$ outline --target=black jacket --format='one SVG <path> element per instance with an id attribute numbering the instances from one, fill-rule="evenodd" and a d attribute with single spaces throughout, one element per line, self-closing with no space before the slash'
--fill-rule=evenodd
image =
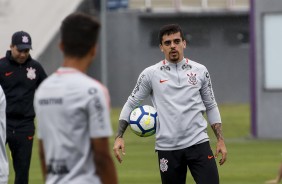
<path id="1" fill-rule="evenodd" d="M 11 56 L 11 51 L 7 51 L 6 56 L 0 60 L 0 84 L 4 91 L 6 98 L 7 105 L 6 109 L 7 121 L 7 132 L 27 132 L 34 133 L 34 120 L 35 114 L 33 104 L 34 95 L 35 91 L 40 84 L 47 76 L 43 68 L 40 63 L 32 59 L 30 56 L 24 64 L 18 64 Z"/>

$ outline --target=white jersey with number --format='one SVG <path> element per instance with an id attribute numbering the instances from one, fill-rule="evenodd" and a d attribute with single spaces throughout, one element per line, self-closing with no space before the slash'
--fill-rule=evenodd
<path id="1" fill-rule="evenodd" d="M 206 112 L 210 124 L 217 123 L 221 123 L 221 120 L 218 108 L 214 96 L 210 77 L 206 67 L 196 62 L 184 58 L 182 61 L 176 64 L 163 60 L 156 64 L 145 69 L 140 75 L 133 91 L 124 106 L 120 115 L 120 119 L 125 120 L 129 123 L 129 115 L 131 111 L 139 105 L 146 97 L 150 96 L 153 104 L 156 109 L 158 114 L 158 118 L 156 136 L 156 150 L 178 150 L 210 140 L 207 133 L 207 122 L 203 115 Z"/>
<path id="2" fill-rule="evenodd" d="M 110 104 L 108 90 L 97 81 L 89 77 L 83 73 L 71 68 L 61 67 L 41 84 L 36 93 L 34 103 L 37 117 L 38 127 L 38 138 L 43 141 L 43 144 L 47 169 L 47 184 L 101 184 L 100 178 L 97 176 L 93 156 L 94 154 L 91 148 L 91 139 L 112 136 L 112 131 L 109 112 Z"/>
<path id="3" fill-rule="evenodd" d="M 8 161 L 6 153 L 5 143 L 6 141 L 6 99 L 2 88 L 0 85 L 0 184 L 7 184 L 8 182 L 8 176 L 9 172 Z"/>

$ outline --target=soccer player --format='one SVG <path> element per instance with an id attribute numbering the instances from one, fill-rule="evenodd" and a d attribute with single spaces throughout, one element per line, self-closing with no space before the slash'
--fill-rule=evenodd
<path id="1" fill-rule="evenodd" d="M 33 104 L 34 94 L 37 88 L 40 84 L 47 76 L 41 64 L 32 58 L 29 51 L 32 49 L 32 42 L 31 37 L 26 31 L 18 31 L 13 34 L 11 42 L 10 49 L 6 52 L 6 56 L 0 60 L 0 83 L 5 93 L 7 104 L 6 112 L 7 128 L 7 137 L 6 142 L 10 148 L 15 174 L 15 180 L 14 184 L 28 184 L 29 172 L 32 153 L 33 142 L 33 138 L 35 130 L 34 121 L 35 116 Z"/>
<path id="2" fill-rule="evenodd" d="M 158 117 L 155 148 L 158 154 L 159 164 L 161 179 L 163 184 L 184 184 L 186 180 L 187 166 L 197 184 L 219 184 L 219 178 L 217 166 L 215 160 L 219 153 L 223 154 L 218 164 L 222 165 L 226 161 L 227 151 L 222 132 L 221 118 L 217 104 L 215 100 L 209 73 L 205 66 L 189 59 L 184 57 L 184 50 L 186 47 L 186 42 L 181 27 L 176 24 L 170 24 L 162 27 L 159 32 L 160 51 L 164 53 L 165 59 L 152 66 L 145 69 L 140 75 L 136 85 L 120 113 L 119 124 L 114 146 L 114 153 L 119 162 L 122 162 L 122 154 L 125 154 L 125 147 L 123 135 L 128 125 L 130 112 L 143 101 L 146 97 L 150 96 L 153 104 L 157 111 Z M 217 139 L 216 150 L 214 155 L 211 149 L 207 132 L 207 122 L 203 116 L 205 111 L 208 119 Z"/>
<path id="3" fill-rule="evenodd" d="M 62 50 L 64 57 L 62 66 L 48 78 L 41 85 L 36 93 L 34 102 L 38 123 L 39 150 L 44 180 L 48 184 L 117 184 L 117 176 L 114 164 L 109 148 L 109 138 L 112 134 L 109 111 L 110 109 L 110 101 L 108 91 L 103 85 L 85 74 L 96 54 L 98 35 L 100 28 L 100 23 L 92 17 L 82 13 L 73 13 L 66 17 L 61 24 L 61 38 L 60 49 Z"/>
<path id="4" fill-rule="evenodd" d="M 6 102 L 5 95 L 1 86 L 0 87 L 0 184 L 6 184 L 8 183 L 8 179 L 9 169 L 8 161 L 6 153 L 6 149 L 5 145 L 6 139 Z"/>

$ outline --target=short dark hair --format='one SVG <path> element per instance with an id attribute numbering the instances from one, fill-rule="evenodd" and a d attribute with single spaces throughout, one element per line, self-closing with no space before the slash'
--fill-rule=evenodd
<path id="1" fill-rule="evenodd" d="M 164 25 L 164 26 L 160 28 L 159 35 L 159 43 L 162 44 L 162 39 L 164 35 L 168 35 L 173 34 L 180 32 L 180 33 L 182 40 L 186 40 L 185 39 L 183 32 L 181 28 L 178 24 L 167 24 L 169 25 Z"/>
<path id="2" fill-rule="evenodd" d="M 60 32 L 61 30 L 61 39 L 63 46 L 64 44 L 63 50 L 64 54 L 68 56 L 75 57 L 82 57 L 87 54 L 91 48 L 92 47 L 97 43 L 99 31 L 100 29 L 100 22 L 93 17 L 89 15 L 82 13 L 77 12 L 69 15 L 64 19 L 61 25 Z"/>

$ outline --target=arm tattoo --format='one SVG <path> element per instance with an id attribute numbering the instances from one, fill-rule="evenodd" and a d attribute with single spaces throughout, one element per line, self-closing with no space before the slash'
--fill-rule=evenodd
<path id="1" fill-rule="evenodd" d="M 128 126 L 128 125 L 127 121 L 123 120 L 119 120 L 119 124 L 117 134 L 115 139 L 118 138 L 122 138 L 124 133 Z"/>
<path id="2" fill-rule="evenodd" d="M 222 131 L 222 127 L 221 123 L 216 123 L 212 125 L 211 126 L 218 141 L 219 140 L 223 140 L 224 139 L 223 136 Z"/>

